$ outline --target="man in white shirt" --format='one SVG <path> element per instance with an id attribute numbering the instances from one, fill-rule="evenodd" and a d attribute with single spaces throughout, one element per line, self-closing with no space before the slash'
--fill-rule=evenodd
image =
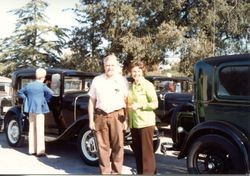
<path id="1" fill-rule="evenodd" d="M 128 92 L 128 83 L 126 79 L 119 72 L 119 63 L 116 56 L 113 54 L 104 58 L 104 67 L 105 73 L 95 77 L 93 80 L 88 94 L 90 96 L 88 109 L 89 113 L 89 126 L 91 130 L 95 131 L 96 136 L 98 145 L 99 159 L 99 165 L 101 174 L 121 174 L 122 170 L 123 161 L 124 155 L 124 137 L 123 130 L 126 130 L 127 126 L 126 115 L 126 104 Z M 109 156 L 111 151 L 111 157 Z"/>

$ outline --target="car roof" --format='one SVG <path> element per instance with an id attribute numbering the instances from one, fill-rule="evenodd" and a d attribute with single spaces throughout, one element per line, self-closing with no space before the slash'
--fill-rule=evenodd
<path id="1" fill-rule="evenodd" d="M 47 71 L 47 75 L 50 74 L 57 74 L 55 73 L 61 74 L 75 76 L 73 75 L 78 76 L 76 75 L 81 76 L 90 76 L 92 77 L 98 75 L 99 73 L 90 72 L 78 71 L 69 69 L 53 68 L 47 68 L 46 71 Z M 17 70 L 13 72 L 12 77 L 12 78 L 14 77 L 15 78 L 21 75 L 22 76 L 34 76 L 35 74 L 35 72 L 37 68 L 20 68 L 22 69 L 17 69 Z"/>
<path id="2" fill-rule="evenodd" d="M 12 80 L 10 78 L 2 76 L 0 76 L 0 82 L 9 83 L 11 83 Z"/>
<path id="3" fill-rule="evenodd" d="M 176 81 L 174 82 L 183 81 L 192 81 L 192 78 L 188 77 L 175 77 L 159 76 L 145 76 L 145 80 L 146 79 L 152 82 L 155 81 Z M 134 79 L 130 76 L 126 78 L 129 80 L 127 81 L 131 81 Z"/>
<path id="4" fill-rule="evenodd" d="M 188 77 L 174 77 L 160 76 L 145 76 L 145 78 L 151 81 L 157 80 L 162 81 L 192 81 L 192 78 Z"/>
<path id="5" fill-rule="evenodd" d="M 230 62 L 245 61 L 250 61 L 250 54 L 241 54 L 239 55 L 231 55 L 221 56 L 217 56 L 209 58 L 204 59 L 203 61 L 210 65 L 217 66 L 221 64 L 221 63 Z"/>

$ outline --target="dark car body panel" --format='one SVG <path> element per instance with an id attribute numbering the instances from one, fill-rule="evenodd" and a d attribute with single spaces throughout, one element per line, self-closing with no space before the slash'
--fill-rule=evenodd
<path id="1" fill-rule="evenodd" d="M 207 59 L 203 61 L 198 62 L 195 66 L 195 70 L 196 70 L 194 79 L 196 80 L 196 85 L 194 89 L 195 93 L 194 99 L 197 107 L 196 112 L 197 117 L 201 122 L 205 120 L 223 120 L 239 126 L 245 131 L 247 136 L 250 137 L 250 100 L 250 96 L 242 95 L 243 96 L 229 95 L 218 95 L 218 91 L 219 89 L 218 85 L 219 81 L 219 72 L 221 68 L 228 67 L 233 67 L 243 65 L 248 65 L 250 68 L 250 60 L 249 55 L 242 55 L 240 56 L 227 56 L 216 58 Z M 250 92 L 250 75 L 243 76 L 249 79 L 245 81 L 244 85 Z M 239 89 L 243 89 L 243 87 L 239 85 L 237 86 L 237 82 L 232 82 L 230 83 L 236 87 L 240 86 Z M 250 95 L 250 93 L 246 94 Z"/>
<path id="2" fill-rule="evenodd" d="M 180 151 L 178 158 L 182 158 L 186 157 L 191 148 L 193 142 L 197 140 L 200 137 L 205 136 L 210 134 L 213 135 L 221 136 L 229 141 L 239 149 L 239 155 L 242 156 L 245 172 L 249 174 L 250 168 L 250 54 L 243 54 L 241 55 L 219 56 L 205 59 L 197 62 L 194 67 L 194 111 L 190 112 L 179 112 L 176 117 L 175 128 L 176 139 L 174 140 L 174 147 L 172 149 Z M 190 127 L 190 124 L 194 125 Z"/>
<path id="3" fill-rule="evenodd" d="M 176 77 L 156 76 L 146 76 L 146 80 L 147 79 L 152 82 L 155 86 L 157 94 L 159 106 L 158 107 L 155 111 L 157 118 L 157 126 L 166 126 L 170 125 L 171 117 L 173 112 L 175 108 L 184 104 L 191 103 L 192 105 L 192 79 L 188 77 Z M 172 92 L 168 91 L 167 86 L 169 82 L 172 82 L 174 86 L 174 91 Z M 180 85 L 179 90 L 177 90 L 177 84 L 179 84 Z"/>

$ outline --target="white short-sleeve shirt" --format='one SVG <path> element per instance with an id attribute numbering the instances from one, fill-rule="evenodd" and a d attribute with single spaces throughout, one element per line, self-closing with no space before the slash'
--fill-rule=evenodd
<path id="1" fill-rule="evenodd" d="M 92 82 L 88 95 L 93 98 L 96 99 L 96 107 L 94 108 L 98 108 L 108 113 L 112 112 L 119 109 L 124 108 L 126 107 L 125 98 L 127 97 L 128 93 L 128 81 L 121 75 L 116 75 L 112 77 L 108 78 L 105 74 L 101 74 L 101 75 L 95 77 Z"/>

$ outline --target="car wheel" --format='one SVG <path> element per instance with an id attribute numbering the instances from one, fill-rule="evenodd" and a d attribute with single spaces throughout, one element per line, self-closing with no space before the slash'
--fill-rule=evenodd
<path id="1" fill-rule="evenodd" d="M 243 159 L 241 154 L 238 148 L 231 142 L 223 136 L 215 135 L 206 135 L 198 138 L 191 146 L 188 153 L 187 160 L 187 166 L 189 174 L 241 174 L 245 171 Z"/>
<path id="2" fill-rule="evenodd" d="M 85 163 L 92 166 L 98 166 L 98 150 L 97 146 L 96 139 L 93 132 L 87 127 L 89 126 L 85 126 L 80 132 L 78 136 L 78 139 L 77 144 L 80 155 L 80 156 Z"/>
<path id="3" fill-rule="evenodd" d="M 10 117 L 10 118 L 5 125 L 6 135 L 7 140 L 9 145 L 13 147 L 18 147 L 22 145 L 24 141 L 24 140 L 21 135 L 22 131 L 21 130 L 21 122 L 14 116 Z"/>

